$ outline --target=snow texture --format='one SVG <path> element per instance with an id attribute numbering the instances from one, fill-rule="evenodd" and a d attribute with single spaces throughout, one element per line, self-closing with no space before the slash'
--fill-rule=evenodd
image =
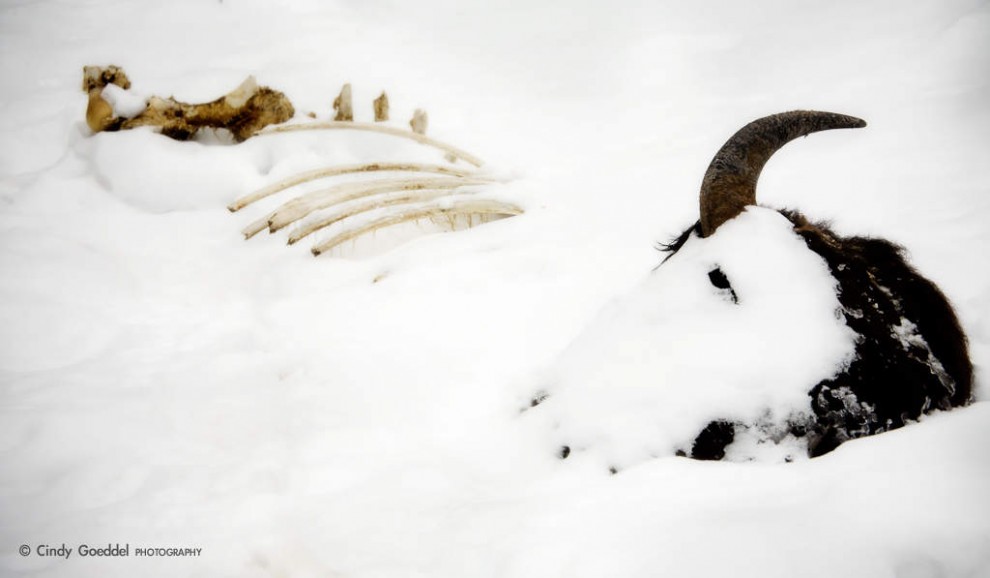
<path id="1" fill-rule="evenodd" d="M 534 413 L 547 411 L 562 443 L 574 450 L 601 446 L 609 467 L 620 469 L 645 458 L 690 450 L 695 437 L 713 420 L 775 424 L 786 434 L 786 421 L 802 422 L 812 417 L 809 390 L 846 367 L 853 357 L 856 334 L 844 324 L 833 278 L 823 258 L 809 250 L 788 219 L 774 210 L 753 206 L 706 239 L 695 236 L 631 293 L 605 309 L 564 355 L 545 392 L 549 397 Z M 710 284 L 708 273 L 718 268 L 730 281 L 732 296 Z"/>
<path id="2" fill-rule="evenodd" d="M 0 5 L 0 564 L 2 576 L 567 577 L 618 576 L 895 577 L 990 576 L 990 419 L 986 375 L 990 357 L 990 165 L 990 4 L 976 0 L 793 2 L 536 2 L 248 1 L 92 2 L 6 2 Z M 908 247 L 912 263 L 949 296 L 970 339 L 978 399 L 971 407 L 933 415 L 897 431 L 850 442 L 822 458 L 781 463 L 802 451 L 795 440 L 751 432 L 730 447 L 730 463 L 705 463 L 669 456 L 715 414 L 781 418 L 808 410 L 801 389 L 841 367 L 850 347 L 821 260 L 807 257 L 778 214 L 753 208 L 710 239 L 693 239 L 661 268 L 656 246 L 697 220 L 698 184 L 714 152 L 744 122 L 799 107 L 864 117 L 867 129 L 816 134 L 784 147 L 763 171 L 759 202 L 832 222 L 836 233 L 881 236 Z M 381 135 L 337 132 L 266 135 L 235 145 L 222 133 L 176 143 L 147 129 L 91 135 L 84 121 L 83 65 L 122 65 L 138 93 L 206 103 L 253 76 L 325 120 L 343 83 L 352 83 L 357 120 L 372 120 L 371 100 L 387 89 L 396 126 L 426 108 L 432 135 L 478 155 L 493 173 L 513 179 L 484 193 L 520 205 L 527 213 L 452 234 L 432 234 L 428 223 L 367 238 L 314 260 L 304 242 L 287 248 L 280 234 L 243 241 L 238 230 L 273 206 L 270 201 L 231 216 L 226 204 L 280 178 L 320 166 L 378 160 L 442 162 L 440 153 Z M 203 548 L 199 558 L 98 558 L 19 555 L 19 546 L 64 545 Z M 730 279 L 738 304 L 708 281 L 712 264 Z M 541 389 L 551 394 L 542 405 L 523 411 Z M 755 318 L 771 331 L 749 339 Z M 566 461 L 556 455 L 563 442 L 576 448 Z"/>

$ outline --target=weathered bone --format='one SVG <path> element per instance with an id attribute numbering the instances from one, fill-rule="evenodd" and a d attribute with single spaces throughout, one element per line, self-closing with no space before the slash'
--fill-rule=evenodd
<path id="1" fill-rule="evenodd" d="M 305 130 L 328 130 L 337 129 L 358 130 L 376 132 L 409 139 L 444 151 L 456 158 L 478 167 L 482 166 L 483 162 L 475 156 L 446 143 L 431 138 L 424 135 L 381 124 L 354 122 L 331 122 L 313 122 L 271 126 L 257 133 L 258 136 Z"/>
<path id="2" fill-rule="evenodd" d="M 93 89 L 88 92 L 88 103 L 86 113 L 86 118 L 87 124 L 92 132 L 96 133 L 108 130 L 118 130 L 122 119 L 115 118 L 113 108 L 101 95 L 102 89 Z"/>
<path id="3" fill-rule="evenodd" d="M 113 83 L 126 89 L 131 85 L 122 69 L 114 66 L 104 68 L 87 65 L 84 69 L 83 87 L 88 93 L 87 123 L 94 132 L 130 129 L 142 126 L 157 126 L 162 134 L 178 140 L 188 140 L 201 128 L 223 128 L 229 130 L 237 141 L 246 140 L 268 125 L 284 122 L 292 117 L 295 112 L 291 103 L 283 93 L 258 85 L 253 77 L 249 77 L 233 91 L 216 100 L 201 104 L 189 104 L 170 98 L 151 97 L 145 110 L 133 119 L 114 118 L 112 108 L 100 94 L 106 84 Z"/>
<path id="4" fill-rule="evenodd" d="M 105 68 L 97 66 L 84 66 L 82 88 L 88 95 L 88 102 L 86 114 L 87 125 L 94 133 L 106 130 L 117 130 L 123 121 L 114 117 L 113 107 L 102 96 L 102 89 L 109 84 L 114 84 L 124 89 L 129 89 L 131 84 L 125 72 L 119 66 L 111 65 Z"/>
<path id="5" fill-rule="evenodd" d="M 371 163 L 365 164 L 327 167 L 313 170 L 291 176 L 243 197 L 227 206 L 229 211 L 235 212 L 257 201 L 291 187 L 316 180 L 345 174 L 371 172 L 416 172 L 429 173 L 461 177 L 472 176 L 473 172 L 445 166 L 414 163 Z"/>
<path id="6" fill-rule="evenodd" d="M 400 172 L 441 175 L 439 178 L 410 177 L 346 183 L 308 193 L 284 203 L 276 210 L 248 225 L 243 231 L 247 239 L 265 229 L 275 232 L 320 210 L 353 201 L 365 200 L 337 210 L 333 215 L 314 220 L 298 228 L 288 239 L 291 244 L 315 231 L 375 209 L 398 207 L 402 210 L 389 212 L 362 225 L 348 226 L 334 238 L 313 248 L 316 255 L 341 243 L 378 229 L 423 218 L 444 216 L 453 221 L 460 216 L 499 214 L 509 216 L 523 213 L 519 207 L 501 202 L 468 197 L 461 191 L 466 187 L 498 182 L 471 171 L 447 166 L 413 163 L 367 163 L 316 169 L 288 177 L 243 197 L 227 206 L 233 213 L 259 200 L 299 184 L 345 174 L 384 172 Z M 444 152 L 444 157 L 450 164 L 462 160 L 476 167 L 482 166 L 482 160 L 451 145 L 425 136 L 429 118 L 424 110 L 418 108 L 410 122 L 411 132 L 379 124 L 354 123 L 351 86 L 345 83 L 333 104 L 336 114 L 333 122 L 295 124 L 278 127 L 268 126 L 284 122 L 296 114 L 292 104 L 283 94 L 266 87 L 259 87 L 253 77 L 249 77 L 233 91 L 216 100 L 201 104 L 188 104 L 170 98 L 150 97 L 143 112 L 132 118 L 116 117 L 114 108 L 103 96 L 103 89 L 110 83 L 127 90 L 132 84 L 120 66 L 88 66 L 84 68 L 82 88 L 88 95 L 86 122 L 94 132 L 123 130 L 144 126 L 156 126 L 162 134 L 180 140 L 187 140 L 203 127 L 228 129 L 238 142 L 255 135 L 306 130 L 346 129 L 374 132 L 409 139 Z M 389 120 L 389 101 L 385 91 L 373 103 L 376 123 Z"/>
<path id="7" fill-rule="evenodd" d="M 306 194 L 287 203 L 275 212 L 269 220 L 269 230 L 274 232 L 316 211 L 338 204 L 347 202 L 361 198 L 390 192 L 432 189 L 439 190 L 452 190 L 468 186 L 488 184 L 493 181 L 478 179 L 435 178 L 431 179 L 413 178 L 415 179 L 390 179 L 361 183 L 348 183 L 331 188 Z"/>
<path id="8" fill-rule="evenodd" d="M 375 122 L 383 122 L 389 120 L 389 103 L 388 96 L 384 90 L 379 97 L 373 101 L 374 114 Z"/>
<path id="9" fill-rule="evenodd" d="M 305 223 L 291 233 L 288 243 L 293 244 L 300 239 L 314 232 L 346 218 L 381 207 L 412 203 L 429 200 L 442 196 L 450 196 L 458 193 L 465 187 L 486 183 L 482 182 L 461 182 L 449 179 L 445 181 L 421 181 L 402 184 L 396 183 L 373 188 L 374 193 L 364 194 L 364 190 L 339 201 L 325 202 L 306 207 L 282 218 L 279 214 L 269 222 L 269 229 L 274 232 L 315 212 L 333 205 L 368 197 L 365 202 L 353 205 L 333 215 Z M 403 192 L 401 195 L 387 195 L 387 193 Z"/>
<path id="10" fill-rule="evenodd" d="M 255 221 L 245 228 L 242 232 L 248 239 L 266 228 L 273 233 L 298 220 L 316 211 L 338 204 L 374 195 L 403 190 L 411 190 L 431 188 L 442 188 L 447 189 L 492 182 L 487 180 L 451 178 L 431 179 L 417 178 L 389 179 L 343 183 L 328 188 L 310 192 L 285 203 L 265 217 Z"/>
<path id="11" fill-rule="evenodd" d="M 111 65 L 106 67 L 94 66 L 84 66 L 83 71 L 83 80 L 82 87 L 83 91 L 88 93 L 95 89 L 101 89 L 109 84 L 114 84 L 126 90 L 130 88 L 131 83 L 123 69 L 115 65 Z"/>
<path id="12" fill-rule="evenodd" d="M 420 135 L 425 135 L 428 127 L 428 116 L 425 110 L 420 109 L 416 109 L 412 118 L 409 123 L 413 132 Z"/>
<path id="13" fill-rule="evenodd" d="M 238 141 L 246 140 L 268 125 L 284 122 L 294 116 L 294 108 L 285 95 L 266 87 L 259 87 L 253 77 L 248 77 L 237 89 L 217 100 L 201 104 L 189 104 L 171 99 L 152 98 L 146 111 L 140 115 L 123 123 L 123 129 L 149 125 L 161 127 L 162 134 L 185 141 L 203 127 L 228 129 Z"/>
<path id="14" fill-rule="evenodd" d="M 425 218 L 445 217 L 453 219 L 459 216 L 484 215 L 495 215 L 512 216 L 522 214 L 524 210 L 514 205 L 495 200 L 473 198 L 452 200 L 451 198 L 441 198 L 433 201 L 410 206 L 401 211 L 388 213 L 358 226 L 348 228 L 327 240 L 311 248 L 312 253 L 317 256 L 330 250 L 343 243 L 379 229 Z"/>
<path id="15" fill-rule="evenodd" d="M 349 240 L 382 228 L 424 218 L 445 217 L 453 221 L 459 218 L 497 214 L 507 216 L 521 214 L 523 209 L 506 203 L 483 199 L 461 192 L 466 187 L 490 184 L 498 181 L 472 171 L 445 166 L 414 163 L 371 163 L 318 169 L 288 177 L 243 197 L 228 206 L 229 211 L 237 211 L 252 203 L 299 184 L 345 174 L 385 172 L 430 173 L 442 176 L 435 178 L 420 176 L 343 183 L 307 193 L 282 204 L 278 208 L 248 225 L 242 232 L 247 239 L 266 229 L 275 232 L 320 210 L 335 208 L 332 214 L 305 222 L 289 235 L 288 243 L 292 244 L 318 230 L 341 222 L 342 229 L 336 236 L 312 249 L 316 255 Z M 346 84 L 334 104 L 337 119 L 329 122 L 301 123 L 270 127 L 257 133 L 265 135 L 304 130 L 350 129 L 374 132 L 409 139 L 442 151 L 450 164 L 462 160 L 477 167 L 483 166 L 481 160 L 453 146 L 425 136 L 427 117 L 425 111 L 417 110 L 411 123 L 412 132 L 380 124 L 356 123 L 347 114 L 350 98 L 350 87 Z M 375 123 L 388 119 L 388 98 L 384 90 L 374 102 Z M 384 209 L 383 214 L 368 221 L 357 217 L 377 209 Z"/>
<path id="16" fill-rule="evenodd" d="M 378 209 L 399 205 L 407 205 L 413 203 L 430 201 L 442 197 L 450 197 L 456 194 L 456 190 L 444 189 L 420 189 L 410 192 L 406 192 L 396 195 L 379 196 L 369 199 L 362 203 L 355 204 L 341 211 L 304 224 L 292 231 L 286 242 L 291 245 L 313 233 L 352 217 Z"/>
<path id="17" fill-rule="evenodd" d="M 349 83 L 343 85 L 340 93 L 335 99 L 333 103 L 333 107 L 336 112 L 334 121 L 353 121 L 352 93 L 351 86 Z"/>

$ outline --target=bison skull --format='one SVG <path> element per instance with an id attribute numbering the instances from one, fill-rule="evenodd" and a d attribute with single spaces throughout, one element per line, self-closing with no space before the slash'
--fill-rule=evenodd
<path id="1" fill-rule="evenodd" d="M 929 411 L 963 405 L 970 400 L 972 371 L 963 334 L 949 303 L 936 286 L 913 270 L 902 257 L 900 248 L 886 241 L 859 237 L 843 238 L 797 213 L 756 207 L 755 189 L 760 170 L 773 153 L 790 140 L 820 130 L 866 126 L 860 119 L 830 113 L 797 111 L 756 120 L 735 134 L 715 156 L 701 186 L 701 219 L 667 247 L 668 257 L 638 289 L 608 307 L 564 355 L 533 404 L 541 406 L 534 412 L 550 423 L 563 458 L 577 451 L 617 469 L 652 456 L 682 454 L 704 459 L 813 456 L 828 452 L 847 440 L 899 427 Z"/>

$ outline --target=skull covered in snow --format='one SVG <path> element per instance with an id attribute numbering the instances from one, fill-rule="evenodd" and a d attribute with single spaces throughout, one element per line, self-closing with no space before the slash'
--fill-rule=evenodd
<path id="1" fill-rule="evenodd" d="M 773 153 L 792 139 L 822 130 L 866 126 L 860 119 L 829 113 L 796 110 L 755 120 L 731 137 L 714 158 L 702 183 L 700 220 L 665 248 L 669 255 L 640 288 L 604 310 L 582 336 L 566 350 L 544 392 L 533 400 L 534 412 L 550 422 L 563 458 L 577 451 L 619 468 L 649 457 L 677 454 L 703 459 L 791 458 L 803 454 L 817 456 L 831 451 L 844 441 L 897 428 L 929 411 L 964 405 L 970 401 L 972 374 L 965 337 L 950 304 L 938 288 L 905 263 L 900 248 L 884 240 L 856 237 L 844 238 L 794 212 L 756 207 L 755 188 L 761 169 Z"/>

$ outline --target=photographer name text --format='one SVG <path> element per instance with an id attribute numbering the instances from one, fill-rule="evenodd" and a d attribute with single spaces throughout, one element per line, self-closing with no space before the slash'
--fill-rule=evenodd
<path id="1" fill-rule="evenodd" d="M 197 557 L 201 555 L 202 548 L 167 546 L 133 546 L 128 543 L 110 543 L 97 545 L 79 544 L 74 547 L 69 546 L 63 543 L 58 545 L 40 544 L 34 547 L 23 545 L 19 548 L 19 553 L 25 557 L 33 554 L 40 557 L 62 558 L 67 560 L 73 557 L 108 557 L 112 558 L 133 557 Z"/>

